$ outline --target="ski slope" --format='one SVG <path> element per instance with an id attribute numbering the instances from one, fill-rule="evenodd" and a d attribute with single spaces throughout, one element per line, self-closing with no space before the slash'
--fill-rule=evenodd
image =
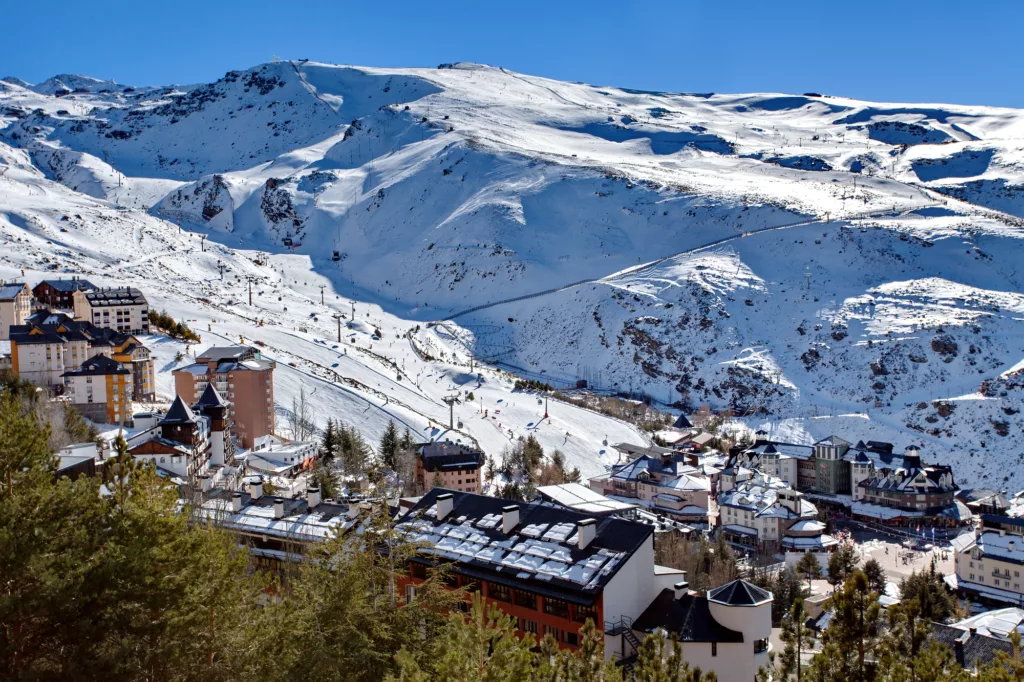
<path id="1" fill-rule="evenodd" d="M 193 323 L 206 345 L 244 339 L 278 362 L 276 400 L 282 426 L 296 394 L 305 389 L 321 425 L 331 416 L 356 425 L 374 442 L 391 419 L 422 437 L 476 442 L 498 461 L 505 446 L 530 433 L 590 476 L 615 460 L 605 443 L 647 440 L 628 424 L 562 403 L 550 403 L 548 421 L 535 395 L 512 391 L 513 372 L 571 388 L 581 378 L 602 391 L 644 394 L 688 411 L 704 403 L 740 414 L 739 428 L 764 426 L 806 441 L 826 433 L 919 444 L 938 461 L 956 459 L 962 484 L 1024 485 L 1016 444 L 1022 428 L 1021 247 L 1024 234 L 1024 115 L 1018 109 L 866 102 L 826 95 L 663 93 L 555 81 L 465 62 L 436 69 L 374 69 L 299 61 L 266 63 L 201 85 L 136 88 L 65 74 L 33 86 L 13 78 L 0 80 L 0 277 L 84 276 L 101 285 L 130 284 L 144 289 L 156 306 Z M 177 343 L 151 338 L 157 352 L 161 394 L 169 398 Z M 449 430 L 447 398 L 460 397 Z"/>

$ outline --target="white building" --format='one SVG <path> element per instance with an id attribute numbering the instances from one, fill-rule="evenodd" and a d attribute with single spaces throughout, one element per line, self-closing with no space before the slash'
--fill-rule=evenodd
<path id="1" fill-rule="evenodd" d="M 689 591 L 686 581 L 676 583 L 671 589 L 665 589 L 633 624 L 633 629 L 639 638 L 660 632 L 666 636 L 677 635 L 682 647 L 683 658 L 693 667 L 698 667 L 703 671 L 713 671 L 721 681 L 752 682 L 758 670 L 769 663 L 772 594 L 743 580 L 737 580 L 701 594 Z"/>
<path id="2" fill-rule="evenodd" d="M 77 291 L 73 294 L 74 306 L 74 314 L 77 319 L 88 321 L 98 327 L 114 329 L 119 332 L 135 334 L 149 334 L 149 308 L 147 299 L 139 289 L 125 287 L 98 289 L 87 291 Z"/>
<path id="3" fill-rule="evenodd" d="M 0 282 L 0 340 L 9 340 L 9 327 L 16 325 L 23 325 L 30 314 L 32 297 L 31 291 L 25 283 L 19 283 L 15 282 L 5 283 Z"/>
<path id="4" fill-rule="evenodd" d="M 982 518 L 982 526 L 959 535 L 951 542 L 954 554 L 957 589 L 963 594 L 980 597 L 1011 604 L 1024 604 L 1024 528 L 1024 519 L 984 514 Z"/>
<path id="5" fill-rule="evenodd" d="M 724 493 L 718 499 L 719 512 L 718 519 L 719 528 L 731 542 L 747 546 L 779 546 L 783 540 L 788 529 L 801 519 L 814 519 L 817 515 L 816 506 L 804 499 L 803 494 L 788 487 L 781 480 L 758 472 L 755 476 Z"/>

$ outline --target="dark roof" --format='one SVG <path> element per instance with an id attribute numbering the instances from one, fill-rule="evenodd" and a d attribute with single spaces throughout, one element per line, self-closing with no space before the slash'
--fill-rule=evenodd
<path id="1" fill-rule="evenodd" d="M 771 593 L 746 581 L 739 579 L 709 591 L 708 599 L 716 602 L 734 606 L 750 606 L 757 605 L 772 599 Z"/>
<path id="2" fill-rule="evenodd" d="M 693 428 L 691 423 L 685 415 L 686 414 L 680 414 L 676 421 L 672 424 L 674 428 L 687 429 Z"/>
<path id="3" fill-rule="evenodd" d="M 208 383 L 201 397 L 194 407 L 198 408 L 215 407 L 223 407 L 227 405 L 215 388 L 212 383 Z"/>
<path id="4" fill-rule="evenodd" d="M 81 364 L 80 369 L 65 372 L 62 376 L 90 376 L 120 374 L 130 374 L 129 370 L 125 368 L 119 363 L 109 357 L 101 355 L 97 355 L 87 360 Z"/>
<path id="5" fill-rule="evenodd" d="M 196 418 L 193 412 L 184 402 L 179 395 L 177 396 L 166 414 L 159 424 L 167 424 L 188 423 L 195 422 Z"/>
<path id="6" fill-rule="evenodd" d="M 24 283 L 16 282 L 10 282 L 6 283 L 0 284 L 0 300 L 13 300 L 26 286 Z"/>
<path id="7" fill-rule="evenodd" d="M 1024 527 L 1024 518 L 1007 516 L 995 514 L 989 514 L 980 514 L 981 521 L 983 526 L 993 527 L 998 528 L 1004 526 L 1011 526 Z"/>
<path id="8" fill-rule="evenodd" d="M 964 668 L 972 668 L 976 665 L 983 665 L 996 662 L 997 652 L 1001 651 L 1012 657 L 1013 647 L 1011 641 L 996 638 L 971 632 L 957 627 L 932 622 L 930 639 L 952 650 L 957 661 Z"/>
<path id="9" fill-rule="evenodd" d="M 124 306 L 129 305 L 146 305 L 147 301 L 141 290 L 131 287 L 118 288 L 96 289 L 83 293 L 91 306 L 96 307 Z"/>
<path id="10" fill-rule="evenodd" d="M 638 618 L 633 622 L 633 629 L 649 633 L 661 627 L 669 633 L 676 633 L 681 642 L 721 642 L 734 643 L 743 642 L 743 634 L 723 626 L 712 617 L 708 599 L 703 596 L 687 593 L 677 600 L 673 589 L 664 589 Z"/>
<path id="11" fill-rule="evenodd" d="M 430 472 L 482 466 L 485 456 L 482 451 L 457 443 L 443 441 L 424 444 L 420 449 L 423 460 L 423 466 L 426 471 Z"/>
<path id="12" fill-rule="evenodd" d="M 238 345 L 237 346 L 221 347 L 211 347 L 201 353 L 197 356 L 197 361 L 204 362 L 214 361 L 219 362 L 234 360 L 235 361 L 240 361 L 256 355 L 255 349 L 246 346 Z"/>
<path id="13" fill-rule="evenodd" d="M 48 285 L 57 291 L 66 292 L 72 292 L 80 290 L 92 290 L 97 288 L 87 280 L 77 279 L 58 279 L 56 280 L 44 280 L 37 284 L 35 288 L 44 285 Z"/>
<path id="14" fill-rule="evenodd" d="M 413 537 L 429 534 L 437 539 L 422 539 L 432 546 L 420 548 L 418 558 L 421 562 L 448 561 L 450 553 L 434 549 L 443 526 L 463 532 L 470 531 L 479 537 L 479 550 L 469 555 L 460 553 L 454 567 L 456 572 L 584 604 L 592 603 L 612 578 L 653 533 L 651 526 L 618 517 L 601 518 L 546 504 L 518 502 L 471 493 L 432 488 L 396 524 Z M 531 544 L 541 543 L 549 548 L 557 545 L 560 554 L 575 567 L 585 560 L 601 568 L 589 568 L 592 575 L 583 582 L 556 575 L 500 563 L 500 557 L 509 558 L 519 553 L 514 547 L 520 543 Z M 500 521 L 504 507 L 519 506 L 519 522 L 508 535 L 503 534 Z M 579 521 L 594 520 L 595 536 L 585 548 L 580 549 L 576 541 Z M 444 520 L 438 521 L 434 512 L 440 494 L 453 495 L 453 509 Z M 557 524 L 570 525 L 572 530 L 562 540 L 551 535 Z M 488 516 L 499 521 L 496 525 L 485 521 Z M 444 537 L 451 544 L 452 536 Z"/>

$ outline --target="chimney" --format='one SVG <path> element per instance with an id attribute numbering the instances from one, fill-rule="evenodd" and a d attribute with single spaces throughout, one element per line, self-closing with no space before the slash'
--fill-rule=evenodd
<path id="1" fill-rule="evenodd" d="M 449 515 L 453 509 L 454 501 L 453 503 L 454 497 L 453 493 L 445 493 L 437 496 L 436 501 L 436 517 L 438 521 L 444 520 Z"/>
<path id="2" fill-rule="evenodd" d="M 237 492 L 232 495 L 232 513 L 238 513 L 241 511 L 242 501 L 242 494 Z"/>
<path id="3" fill-rule="evenodd" d="M 1006 534 L 1006 532 L 1004 528 L 1000 528 L 999 531 L 999 533 L 1000 537 L 1004 537 Z"/>
<path id="4" fill-rule="evenodd" d="M 263 489 L 262 478 L 258 476 L 255 481 L 250 481 L 249 488 L 250 495 L 253 500 L 259 500 L 262 496 Z"/>
<path id="5" fill-rule="evenodd" d="M 317 507 L 320 503 L 320 488 L 315 486 L 307 489 L 307 503 L 310 509 Z"/>
<path id="6" fill-rule="evenodd" d="M 202 492 L 210 492 L 212 486 L 211 477 L 207 474 L 200 474 L 198 478 L 200 479 L 201 488 Z"/>
<path id="7" fill-rule="evenodd" d="M 347 509 L 345 513 L 345 517 L 350 520 L 355 519 L 359 514 L 359 509 L 358 505 L 353 503 Z"/>
<path id="8" fill-rule="evenodd" d="M 502 533 L 508 535 L 519 523 L 520 509 L 518 505 L 509 505 L 502 508 Z"/>
<path id="9" fill-rule="evenodd" d="M 683 580 L 675 583 L 673 587 L 674 587 L 674 598 L 677 600 L 681 599 L 687 592 L 688 585 L 687 581 Z"/>
<path id="10" fill-rule="evenodd" d="M 283 518 L 284 514 L 284 500 L 281 498 L 274 498 L 274 518 L 279 519 Z"/>
<path id="11" fill-rule="evenodd" d="M 577 538 L 577 545 L 580 550 L 584 549 L 594 540 L 596 533 L 596 520 L 591 518 L 579 520 L 577 525 L 578 529 Z"/>
<path id="12" fill-rule="evenodd" d="M 1015 547 L 1015 541 L 1013 540 L 1009 540 L 1008 543 L 1008 548 L 1011 552 L 1014 551 Z"/>

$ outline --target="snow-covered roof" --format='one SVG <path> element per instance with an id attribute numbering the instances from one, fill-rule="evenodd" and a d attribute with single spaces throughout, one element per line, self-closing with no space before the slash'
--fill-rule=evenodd
<path id="1" fill-rule="evenodd" d="M 787 536 L 782 539 L 781 545 L 784 549 L 794 551 L 823 550 L 839 545 L 838 541 L 832 535 L 824 534 L 807 537 L 795 537 Z"/>
<path id="2" fill-rule="evenodd" d="M 1015 631 L 1024 634 L 1024 609 L 1013 607 L 984 612 L 953 623 L 952 626 L 964 630 L 976 630 L 978 634 L 1005 639 L 1009 639 L 1010 634 Z"/>
<path id="3" fill-rule="evenodd" d="M 604 514 L 622 512 L 636 508 L 636 505 L 608 498 L 579 483 L 568 483 L 558 485 L 542 486 L 537 489 L 538 494 L 554 503 L 570 509 L 584 513 L 597 514 Z"/>
<path id="4" fill-rule="evenodd" d="M 463 573 L 478 573 L 490 580 L 528 585 L 531 590 L 542 589 L 553 590 L 568 599 L 592 599 L 653 532 L 648 525 L 609 515 L 597 520 L 574 511 L 545 504 L 516 503 L 486 496 L 434 488 L 425 495 L 397 524 L 411 541 L 423 543 L 420 554 L 426 557 L 459 562 L 456 570 Z M 518 507 L 518 523 L 506 533 L 502 529 L 504 508 L 510 505 Z M 582 550 L 578 544 L 580 522 L 594 523 L 594 538 Z M 452 509 L 442 521 L 437 518 L 438 495 L 452 495 Z"/>
<path id="5" fill-rule="evenodd" d="M 305 500 L 284 499 L 284 516 L 279 519 L 275 518 L 274 506 L 275 498 L 266 495 L 254 500 L 246 493 L 238 493 L 242 508 L 237 513 L 232 510 L 232 493 L 226 493 L 205 501 L 198 511 L 200 515 L 215 522 L 219 526 L 238 532 L 278 538 L 288 538 L 300 541 L 315 541 L 327 539 L 332 532 L 347 532 L 358 526 L 359 518 L 349 506 L 323 503 L 311 509 Z"/>
<path id="6" fill-rule="evenodd" d="M 757 531 L 755 529 L 744 526 L 732 524 L 727 524 L 722 526 L 722 530 L 736 534 L 752 536 L 757 536 Z"/>
<path id="7" fill-rule="evenodd" d="M 985 556 L 1017 564 L 1024 564 L 1024 537 L 1012 534 L 1001 534 L 997 531 L 984 531 L 977 538 L 977 547 Z"/>

